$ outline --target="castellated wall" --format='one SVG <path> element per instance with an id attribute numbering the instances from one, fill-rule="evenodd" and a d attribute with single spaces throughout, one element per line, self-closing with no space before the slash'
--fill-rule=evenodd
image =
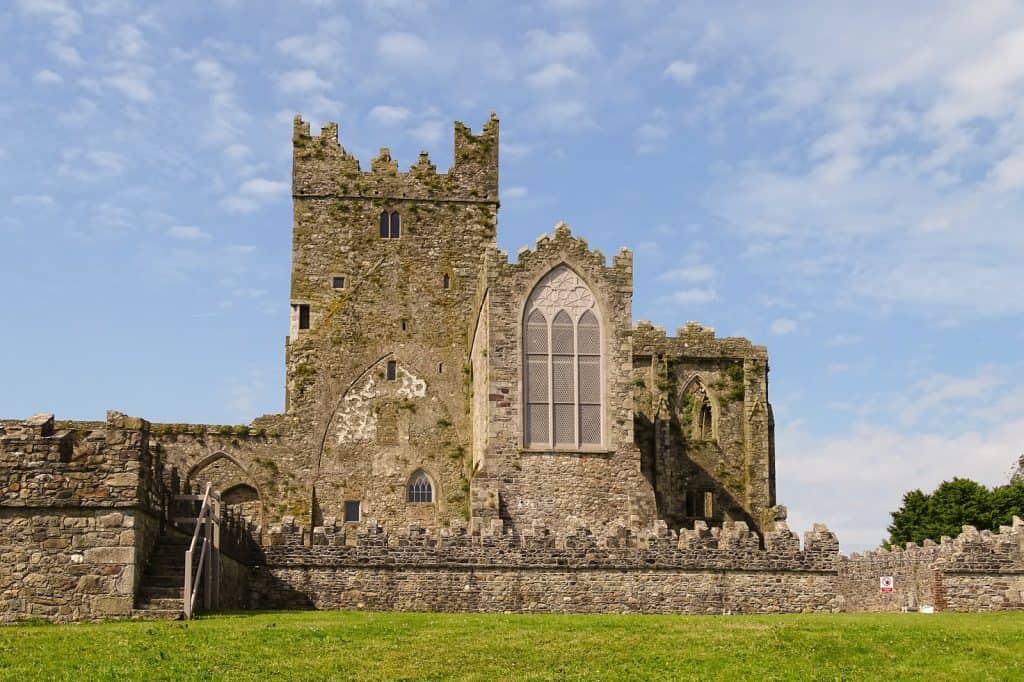
<path id="1" fill-rule="evenodd" d="M 823 525 L 806 534 L 804 544 L 782 524 L 765 538 L 765 549 L 760 549 L 760 539 L 741 523 L 710 531 L 701 523 L 676 535 L 662 524 L 654 533 L 637 535 L 625 528 L 608 528 L 598 537 L 583 529 L 556 534 L 540 528 L 527 528 L 521 533 L 502 533 L 499 522 L 477 534 L 444 530 L 436 533 L 414 528 L 401 535 L 388 535 L 371 520 L 360 526 L 330 526 L 314 529 L 312 546 L 302 546 L 302 531 L 289 523 L 274 527 L 262 564 L 254 569 L 252 603 L 258 608 L 295 608 L 540 613 L 740 613 L 833 612 L 843 607 L 837 592 L 838 541 Z"/>
<path id="2" fill-rule="evenodd" d="M 112 412 L 100 428 L 76 432 L 55 429 L 53 415 L 40 415 L 21 423 L 6 422 L 0 432 L 0 621 L 7 622 L 29 618 L 43 618 L 55 621 L 91 620 L 130 615 L 143 564 L 158 537 L 160 498 L 159 463 L 148 454 L 148 423 Z"/>
<path id="3" fill-rule="evenodd" d="M 1024 522 L 1015 516 L 1012 525 L 1001 527 L 997 533 L 966 526 L 957 538 L 943 537 L 939 544 L 927 539 L 922 546 L 908 542 L 905 548 L 881 549 L 844 558 L 839 565 L 839 587 L 850 610 L 883 612 L 930 607 L 940 611 L 992 611 L 1024 608 Z M 880 592 L 879 576 L 893 576 L 894 588 L 892 592 Z"/>

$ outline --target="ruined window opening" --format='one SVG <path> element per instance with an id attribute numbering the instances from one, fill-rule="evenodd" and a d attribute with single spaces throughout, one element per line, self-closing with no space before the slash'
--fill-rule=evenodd
<path id="1" fill-rule="evenodd" d="M 523 327 L 524 369 L 524 444 L 528 447 L 576 448 L 601 446 L 603 442 L 603 372 L 601 327 L 596 310 L 596 299 L 583 281 L 565 265 L 556 268 L 542 279 L 528 299 Z"/>
<path id="2" fill-rule="evenodd" d="M 397 362 L 393 360 L 387 362 L 386 371 L 386 376 L 387 380 L 392 381 L 396 380 L 397 376 Z"/>
<path id="3" fill-rule="evenodd" d="M 309 304 L 300 304 L 298 307 L 298 328 L 301 330 L 308 330 L 310 327 L 310 308 Z"/>
<path id="4" fill-rule="evenodd" d="M 701 405 L 698 422 L 699 437 L 703 440 L 709 440 L 713 438 L 713 432 L 712 409 L 709 398 L 705 394 Z"/>
<path id="5" fill-rule="evenodd" d="M 443 276 L 443 289 L 447 290 L 450 289 L 450 275 L 446 273 Z"/>
<path id="6" fill-rule="evenodd" d="M 433 494 L 432 485 L 427 475 L 421 470 L 417 470 L 410 479 L 407 489 L 407 501 L 415 503 L 429 503 L 433 501 Z"/>
<path id="7" fill-rule="evenodd" d="M 400 236 L 401 225 L 399 212 L 395 211 L 390 214 L 390 239 L 398 239 Z"/>
<path id="8" fill-rule="evenodd" d="M 389 214 L 385 211 L 380 214 L 380 238 L 384 239 L 389 238 Z"/>
<path id="9" fill-rule="evenodd" d="M 332 287 L 335 289 L 344 289 L 346 284 L 344 276 L 334 276 L 332 279 Z"/>
<path id="10" fill-rule="evenodd" d="M 344 501 L 344 522 L 348 523 L 351 522 L 358 522 L 360 519 L 360 501 Z"/>
<path id="11" fill-rule="evenodd" d="M 685 494 L 685 513 L 687 517 L 709 519 L 713 517 L 714 509 L 714 505 L 713 501 L 714 495 L 713 491 L 709 490 L 688 490 Z"/>

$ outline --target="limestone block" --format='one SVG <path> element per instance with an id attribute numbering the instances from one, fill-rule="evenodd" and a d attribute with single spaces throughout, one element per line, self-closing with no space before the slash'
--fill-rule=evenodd
<path id="1" fill-rule="evenodd" d="M 98 596 L 93 598 L 91 603 L 93 611 L 98 615 L 113 616 L 126 616 L 131 614 L 133 598 L 129 596 Z"/>
<path id="2" fill-rule="evenodd" d="M 84 550 L 84 555 L 86 562 L 90 563 L 109 564 L 134 564 L 134 547 L 96 547 Z"/>

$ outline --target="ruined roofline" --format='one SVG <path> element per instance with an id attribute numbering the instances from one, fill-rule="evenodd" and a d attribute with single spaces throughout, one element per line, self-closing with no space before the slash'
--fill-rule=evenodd
<path id="1" fill-rule="evenodd" d="M 381 198 L 436 201 L 441 200 L 496 204 L 498 200 L 499 121 L 493 111 L 479 134 L 473 134 L 469 128 L 457 120 L 453 125 L 453 163 L 447 172 L 439 173 L 426 151 L 421 151 L 418 160 L 405 171 L 400 170 L 388 147 L 381 147 L 377 156 L 370 161 L 370 170 L 363 170 L 359 160 L 339 144 L 338 123 L 326 122 L 317 135 L 311 135 L 309 122 L 296 114 L 293 125 L 293 197 L 300 198 L 332 197 Z"/>
<path id="2" fill-rule="evenodd" d="M 753 344 L 749 339 L 742 337 L 716 337 L 714 328 L 704 326 L 694 321 L 687 321 L 685 325 L 677 328 L 674 335 L 669 335 L 664 327 L 653 325 L 649 320 L 637 320 L 633 327 L 635 348 L 637 351 L 646 346 L 653 346 L 659 349 L 691 355 L 701 355 L 709 350 L 708 343 L 716 351 L 711 354 L 717 357 L 723 349 L 746 357 L 768 360 L 768 351 L 766 346 Z"/>

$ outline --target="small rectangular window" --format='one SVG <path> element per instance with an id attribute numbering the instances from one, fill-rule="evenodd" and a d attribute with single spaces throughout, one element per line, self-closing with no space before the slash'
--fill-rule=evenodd
<path id="1" fill-rule="evenodd" d="M 396 211 L 391 213 L 390 218 L 390 239 L 396 239 L 400 237 L 400 214 Z"/>
<path id="2" fill-rule="evenodd" d="M 685 493 L 685 512 L 687 517 L 693 518 L 699 516 L 698 494 L 697 491 L 690 490 Z"/>
<path id="3" fill-rule="evenodd" d="M 447 290 L 450 289 L 450 275 L 446 273 L 443 276 L 443 289 Z"/>
<path id="4" fill-rule="evenodd" d="M 392 381 L 396 380 L 397 376 L 397 365 L 396 361 L 387 361 L 387 365 L 386 376 L 387 380 Z"/>
<path id="5" fill-rule="evenodd" d="M 298 326 L 300 330 L 306 330 L 310 328 L 310 306 L 307 304 L 301 304 L 298 306 L 299 320 Z"/>
<path id="6" fill-rule="evenodd" d="M 344 501 L 344 522 L 348 523 L 351 522 L 358 522 L 360 519 L 360 501 Z"/>
<path id="7" fill-rule="evenodd" d="M 712 491 L 705 491 L 703 495 L 703 516 L 709 519 L 714 516 L 713 501 L 714 496 Z"/>
<path id="8" fill-rule="evenodd" d="M 334 276 L 332 279 L 332 287 L 335 289 L 344 289 L 346 284 L 344 276 Z"/>

